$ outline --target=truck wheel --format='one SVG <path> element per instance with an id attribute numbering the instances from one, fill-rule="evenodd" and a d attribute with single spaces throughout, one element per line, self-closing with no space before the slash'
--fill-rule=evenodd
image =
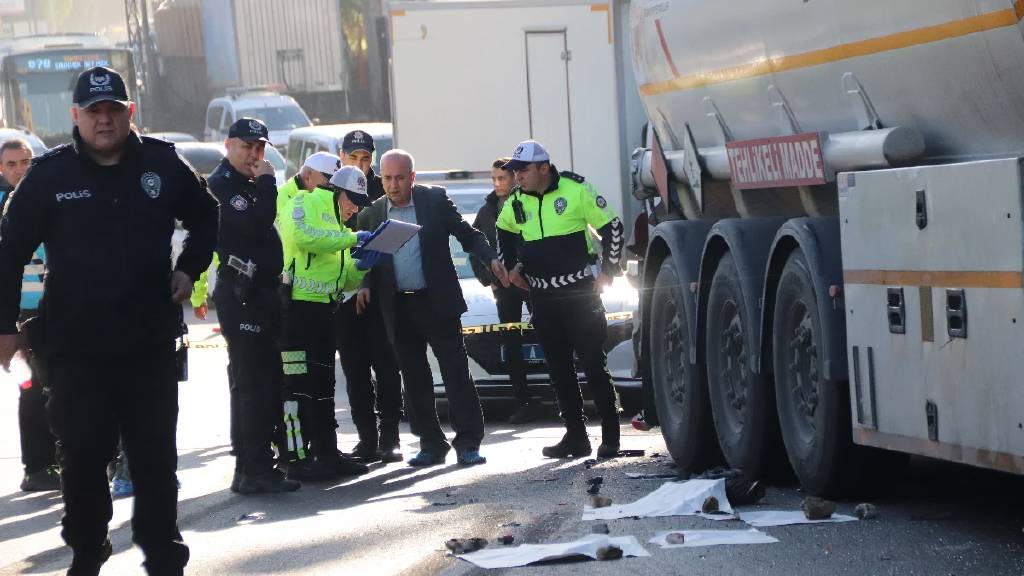
<path id="1" fill-rule="evenodd" d="M 666 445 L 681 473 L 698 472 L 715 463 L 719 458 L 714 437 L 706 386 L 697 369 L 688 359 L 691 343 L 687 325 L 687 314 L 681 281 L 670 257 L 662 264 L 655 281 L 651 300 L 650 345 L 650 373 L 658 419 Z"/>
<path id="2" fill-rule="evenodd" d="M 775 471 L 782 457 L 771 380 L 755 372 L 749 364 L 749 351 L 758 343 L 750 341 L 749 328 L 751 321 L 744 306 L 738 272 L 732 255 L 728 253 L 723 256 L 713 277 L 708 299 L 706 330 L 706 357 L 710 402 L 719 444 L 727 462 L 733 468 L 742 470 L 748 478 L 759 478 Z"/>
<path id="3" fill-rule="evenodd" d="M 799 249 L 789 256 L 781 274 L 776 294 L 773 323 L 773 357 L 776 386 L 776 400 L 782 435 L 788 458 L 800 483 L 807 492 L 818 495 L 835 494 L 843 491 L 847 480 L 856 475 L 849 467 L 857 459 L 853 458 L 848 383 L 844 381 L 826 381 L 823 376 L 822 341 L 823 336 L 812 278 L 804 256 Z"/>

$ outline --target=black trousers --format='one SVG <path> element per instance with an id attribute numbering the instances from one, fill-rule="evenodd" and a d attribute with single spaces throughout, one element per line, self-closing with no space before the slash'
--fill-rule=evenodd
<path id="1" fill-rule="evenodd" d="M 131 463 L 134 488 L 133 541 L 143 549 L 148 574 L 179 574 L 190 556 L 176 525 L 177 504 L 176 469 L 176 428 L 178 412 L 178 388 L 173 341 L 145 343 L 138 338 L 127 338 L 117 346 L 99 348 L 97 354 L 85 355 L 80 352 L 49 356 L 45 362 L 51 397 L 47 405 L 49 420 L 57 438 L 57 456 L 60 465 L 65 509 L 62 536 L 78 558 L 84 561 L 96 558 L 107 535 L 112 510 L 106 467 L 121 438 Z"/>
<path id="2" fill-rule="evenodd" d="M 360 441 L 390 449 L 398 446 L 397 427 L 402 415 L 402 383 L 394 350 L 388 338 L 379 307 L 373 299 L 363 314 L 356 314 L 354 297 L 338 304 L 335 314 L 335 326 L 336 344 L 345 378 L 353 422 L 357 429 Z M 378 438 L 378 417 L 380 422 L 382 436 Z"/>
<path id="3" fill-rule="evenodd" d="M 29 382 L 21 383 L 18 408 L 18 420 L 22 462 L 26 474 L 37 472 L 56 464 L 56 439 L 52 433 L 47 421 L 45 405 L 49 397 L 45 380 L 45 370 L 41 362 L 33 356 L 28 362 L 31 373 Z M 19 319 L 22 322 L 36 315 L 35 310 L 23 310 Z"/>
<path id="4" fill-rule="evenodd" d="M 32 368 L 31 380 L 20 389 L 18 412 L 22 463 L 26 474 L 34 473 L 56 464 L 56 440 L 51 431 L 47 420 L 45 406 L 50 394 L 44 389 L 44 382 L 34 360 L 29 363 Z"/>
<path id="5" fill-rule="evenodd" d="M 449 404 L 449 419 L 456 434 L 452 443 L 457 451 L 478 450 L 483 437 L 483 416 L 478 394 L 469 372 L 467 356 L 460 317 L 446 318 L 437 316 L 432 308 L 426 290 L 411 294 L 396 294 L 394 343 L 409 402 L 407 408 L 413 433 L 419 437 L 421 448 L 442 451 L 447 449 L 448 445 L 437 416 L 433 387 L 434 381 L 426 354 L 426 346 L 430 345 L 438 361 Z"/>
<path id="6" fill-rule="evenodd" d="M 214 294 L 221 331 L 228 345 L 231 436 L 232 446 L 236 459 L 236 470 L 249 475 L 259 475 L 270 471 L 274 463 L 274 456 L 271 446 L 281 414 L 282 398 L 282 372 L 278 342 L 281 324 L 278 300 L 275 292 L 268 287 L 252 290 L 244 304 L 237 299 L 226 277 L 224 282 L 219 282 Z"/>
<path id="7" fill-rule="evenodd" d="M 607 333 L 605 310 L 592 281 L 586 281 L 568 288 L 530 291 L 533 308 L 532 321 L 545 356 L 563 420 L 569 430 L 581 428 L 585 422 L 582 397 L 573 353 L 581 363 L 593 399 L 603 422 L 617 421 L 617 399 L 608 370 L 604 345 Z"/>
<path id="8" fill-rule="evenodd" d="M 292 461 L 303 459 L 307 454 L 319 458 L 332 458 L 337 456 L 337 422 L 335 416 L 335 342 L 334 338 L 333 303 L 321 303 L 292 301 L 286 315 L 281 357 L 284 359 L 286 448 Z"/>
<path id="9" fill-rule="evenodd" d="M 524 363 L 522 356 L 522 332 L 517 330 L 503 331 L 506 363 L 514 396 L 521 407 L 530 403 L 531 397 L 528 387 Z M 494 289 L 494 293 L 498 316 L 501 323 L 515 323 L 522 322 L 522 309 L 525 302 L 529 307 L 529 301 L 525 294 L 516 288 L 505 288 L 500 286 Z"/>

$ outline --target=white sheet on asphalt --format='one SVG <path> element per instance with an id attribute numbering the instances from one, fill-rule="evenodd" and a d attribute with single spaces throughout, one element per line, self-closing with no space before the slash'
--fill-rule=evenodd
<path id="1" fill-rule="evenodd" d="M 614 545 L 622 550 L 623 556 L 646 557 L 651 555 L 634 536 L 611 537 L 607 535 L 593 534 L 568 543 L 537 544 L 526 544 L 514 547 L 494 547 L 456 556 L 479 567 L 487 569 L 519 567 L 537 562 L 562 559 L 581 555 L 596 559 L 598 549 L 603 546 Z"/>
<path id="2" fill-rule="evenodd" d="M 777 543 L 778 539 L 752 528 L 748 530 L 690 530 L 658 531 L 649 543 L 660 545 L 662 549 L 672 548 L 695 547 L 723 545 L 758 544 Z M 681 544 L 668 544 L 666 540 L 667 535 L 672 533 L 683 533 L 685 542 Z"/>
<path id="3" fill-rule="evenodd" d="M 840 514 L 833 514 L 829 519 L 815 520 L 808 520 L 802 511 L 798 510 L 796 511 L 755 511 L 743 512 L 740 514 L 741 520 L 754 527 L 767 527 L 800 524 L 825 523 L 832 523 L 853 521 L 858 520 L 854 517 Z"/>
<path id="4" fill-rule="evenodd" d="M 691 515 L 701 516 L 714 520 L 731 520 L 733 510 L 726 496 L 724 479 L 696 479 L 683 482 L 667 482 L 653 492 L 632 503 L 599 508 L 584 505 L 583 520 L 608 520 L 632 517 L 657 517 Z M 719 509 L 726 514 L 708 515 L 700 513 L 702 506 L 708 496 L 715 496 L 719 503 Z"/>

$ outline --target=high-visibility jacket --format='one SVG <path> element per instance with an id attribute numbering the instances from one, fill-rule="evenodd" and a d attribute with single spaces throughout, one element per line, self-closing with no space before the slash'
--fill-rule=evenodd
<path id="1" fill-rule="evenodd" d="M 539 289 L 561 288 L 593 276 L 590 267 L 594 251 L 588 227 L 594 228 L 601 237 L 602 253 L 602 272 L 609 275 L 619 275 L 621 271 L 620 261 L 624 238 L 622 222 L 609 206 L 605 198 L 580 176 L 570 172 L 558 173 L 552 164 L 552 179 L 547 189 L 540 193 L 515 190 L 504 204 L 497 221 L 499 256 L 509 270 L 520 262 L 531 288 Z M 521 208 L 520 218 L 516 219 L 517 203 Z"/>
<path id="2" fill-rule="evenodd" d="M 280 228 L 280 221 L 286 207 L 291 201 L 303 188 L 300 177 L 297 173 L 295 176 L 287 180 L 287 182 L 278 188 L 276 204 L 277 208 L 277 216 L 274 223 Z"/>
<path id="3" fill-rule="evenodd" d="M 219 257 L 216 251 L 214 251 L 211 266 L 201 273 L 200 277 L 194 284 L 192 293 L 190 297 L 190 302 L 193 308 L 197 308 L 207 303 L 208 293 L 208 277 L 210 269 L 217 269 L 219 266 Z"/>
<path id="4" fill-rule="evenodd" d="M 358 270 L 349 250 L 357 244 L 357 235 L 340 222 L 333 191 L 318 188 L 312 191 L 299 191 L 280 214 L 279 219 L 285 252 L 285 272 L 292 276 L 292 300 L 327 303 L 337 300 L 343 292 L 357 288 L 366 272 Z"/>

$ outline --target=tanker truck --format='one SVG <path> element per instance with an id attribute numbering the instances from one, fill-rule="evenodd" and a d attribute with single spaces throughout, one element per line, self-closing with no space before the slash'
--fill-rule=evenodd
<path id="1" fill-rule="evenodd" d="M 633 69 L 649 122 L 644 143 L 632 157 L 633 195 L 644 204 L 648 225 L 637 232 L 642 247 L 639 357 L 668 449 L 682 470 L 698 471 L 721 460 L 755 478 L 791 469 L 807 492 L 829 495 L 846 490 L 880 457 L 912 454 L 1020 474 L 1024 473 L 1024 181 L 1024 2 L 1009 0 L 734 0 L 633 0 L 630 12 Z"/>

